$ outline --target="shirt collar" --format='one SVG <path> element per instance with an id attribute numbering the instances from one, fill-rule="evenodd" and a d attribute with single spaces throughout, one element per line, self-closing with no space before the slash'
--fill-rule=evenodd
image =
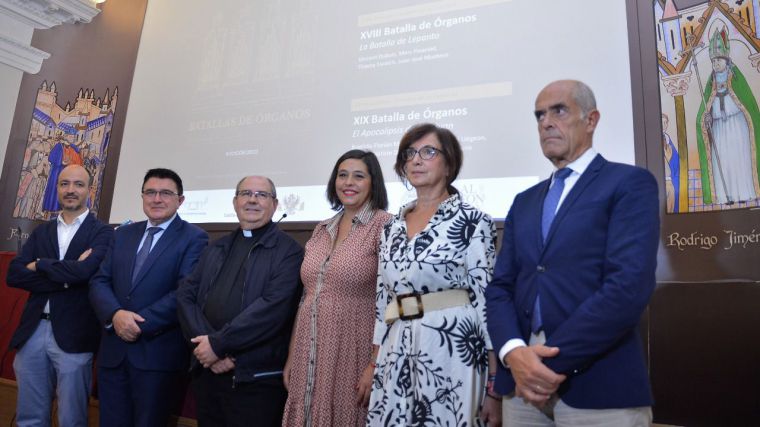
<path id="1" fill-rule="evenodd" d="M 61 213 L 57 216 L 58 224 L 60 224 L 66 226 L 71 226 L 75 224 L 81 224 L 85 219 L 89 213 L 89 209 L 86 209 L 85 211 L 74 219 L 71 224 L 66 224 Z"/>
<path id="2" fill-rule="evenodd" d="M 150 227 L 157 227 L 162 228 L 164 232 L 178 215 L 176 212 L 170 219 L 158 225 L 154 225 L 149 219 L 147 222 L 146 230 Z"/>
<path id="3" fill-rule="evenodd" d="M 371 220 L 377 211 L 372 208 L 369 202 L 366 202 L 355 215 L 352 220 L 352 229 L 358 224 L 366 225 Z M 337 232 L 340 221 L 345 211 L 343 210 L 324 222 L 323 223 L 326 227 L 329 234 L 333 239 L 337 236 Z"/>
<path id="4" fill-rule="evenodd" d="M 246 238 L 250 238 L 254 237 L 259 238 L 267 232 L 270 227 L 274 224 L 270 219 L 267 223 L 260 227 L 255 229 L 242 229 L 242 235 Z"/>
<path id="5" fill-rule="evenodd" d="M 354 218 L 354 221 L 358 221 L 362 224 L 367 224 L 371 220 L 374 215 L 376 211 L 371 207 L 369 201 L 363 205 L 363 206 L 357 213 Z"/>
<path id="6" fill-rule="evenodd" d="M 565 168 L 570 168 L 573 172 L 577 174 L 581 176 L 593 160 L 596 157 L 597 153 L 593 147 L 590 147 L 578 158 L 574 161 L 568 164 Z"/>

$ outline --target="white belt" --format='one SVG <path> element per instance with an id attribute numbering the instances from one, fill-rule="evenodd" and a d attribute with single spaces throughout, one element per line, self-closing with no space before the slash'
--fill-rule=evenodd
<path id="1" fill-rule="evenodd" d="M 471 304 L 468 291 L 463 289 L 453 289 L 436 292 L 423 294 L 415 292 L 398 295 L 393 298 L 386 307 L 385 314 L 385 322 L 389 324 L 399 319 L 404 320 L 409 320 L 423 317 L 425 312 L 434 311 L 452 307 L 468 305 Z"/>

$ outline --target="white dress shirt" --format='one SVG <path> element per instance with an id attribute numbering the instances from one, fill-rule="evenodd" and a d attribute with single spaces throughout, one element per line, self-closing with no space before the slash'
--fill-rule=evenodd
<path id="1" fill-rule="evenodd" d="M 59 260 L 63 260 L 70 244 L 74 236 L 89 213 L 89 209 L 86 209 L 83 213 L 74 219 L 71 224 L 65 224 L 62 213 L 57 216 L 57 233 L 59 253 Z M 48 299 L 43 310 L 44 313 L 50 313 L 50 303 Z"/>
<path id="2" fill-rule="evenodd" d="M 177 216 L 176 212 L 169 220 L 165 221 L 158 225 L 154 225 L 150 220 L 147 221 L 147 225 L 140 243 L 137 248 L 136 253 L 140 250 L 147 236 L 147 232 L 148 228 L 153 227 L 158 227 L 162 229 L 153 236 L 152 244 L 150 249 L 153 249 L 164 232 L 169 226 L 172 222 Z"/>

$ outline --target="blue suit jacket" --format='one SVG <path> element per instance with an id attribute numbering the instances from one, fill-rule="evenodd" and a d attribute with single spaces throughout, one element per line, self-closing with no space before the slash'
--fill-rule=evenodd
<path id="1" fill-rule="evenodd" d="M 87 297 L 89 279 L 97 270 L 106 253 L 114 231 L 107 225 L 99 222 L 91 212 L 85 218 L 70 243 L 63 260 L 59 259 L 59 248 L 57 232 L 57 218 L 38 226 L 32 233 L 19 254 L 11 261 L 6 279 L 8 286 L 23 289 L 30 292 L 19 325 L 10 342 L 10 348 L 20 348 L 34 332 L 40 321 L 40 316 L 47 301 L 50 301 L 51 324 L 56 342 L 61 349 L 69 353 L 94 352 L 97 348 L 99 335 L 98 324 Z M 79 256 L 88 249 L 92 249 L 91 254 L 83 261 L 78 261 Z M 38 259 L 35 271 L 28 270 L 25 266 Z"/>
<path id="2" fill-rule="evenodd" d="M 184 342 L 178 323 L 175 294 L 179 280 L 191 272 L 208 240 L 207 234 L 200 228 L 184 221 L 177 216 L 163 233 L 151 251 L 133 285 L 132 273 L 137 251 L 146 227 L 146 221 L 120 227 L 116 230 L 113 243 L 97 274 L 91 279 L 90 300 L 100 321 L 104 327 L 97 365 L 103 367 L 117 367 L 126 357 L 135 368 L 146 370 L 167 371 L 181 370 L 186 367 L 189 359 L 188 349 Z M 111 325 L 113 315 L 119 308 L 135 312 L 144 318 L 146 322 L 140 323 L 141 335 L 134 343 L 125 342 L 115 334 Z"/>
<path id="3" fill-rule="evenodd" d="M 637 167 L 609 162 L 597 155 L 561 204 L 545 242 L 541 234 L 542 206 L 550 181 L 546 180 L 516 196 L 504 225 L 503 243 L 496 263 L 493 280 L 487 288 L 488 329 L 496 352 L 511 338 L 522 338 L 527 342 L 530 335 L 530 321 L 536 294 L 540 295 L 543 325 L 547 340 L 546 345 L 559 347 L 559 356 L 542 360 L 554 372 L 568 375 L 558 392 L 565 403 L 576 408 L 620 408 L 652 405 L 647 372 L 637 326 L 655 286 L 656 257 L 659 235 L 659 210 L 656 180 L 648 171 Z M 504 395 L 512 392 L 515 385 L 511 373 L 500 364 L 495 388 Z"/>

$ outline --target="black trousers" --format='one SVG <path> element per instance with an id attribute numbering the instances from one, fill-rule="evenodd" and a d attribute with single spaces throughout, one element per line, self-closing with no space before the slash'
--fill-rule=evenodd
<path id="1" fill-rule="evenodd" d="M 287 397 L 287 393 L 280 375 L 260 379 L 250 382 L 233 384 L 231 373 L 217 375 L 206 369 L 199 369 L 193 372 L 192 384 L 197 403 L 197 419 L 199 427 L 259 427 L 280 427 Z"/>

